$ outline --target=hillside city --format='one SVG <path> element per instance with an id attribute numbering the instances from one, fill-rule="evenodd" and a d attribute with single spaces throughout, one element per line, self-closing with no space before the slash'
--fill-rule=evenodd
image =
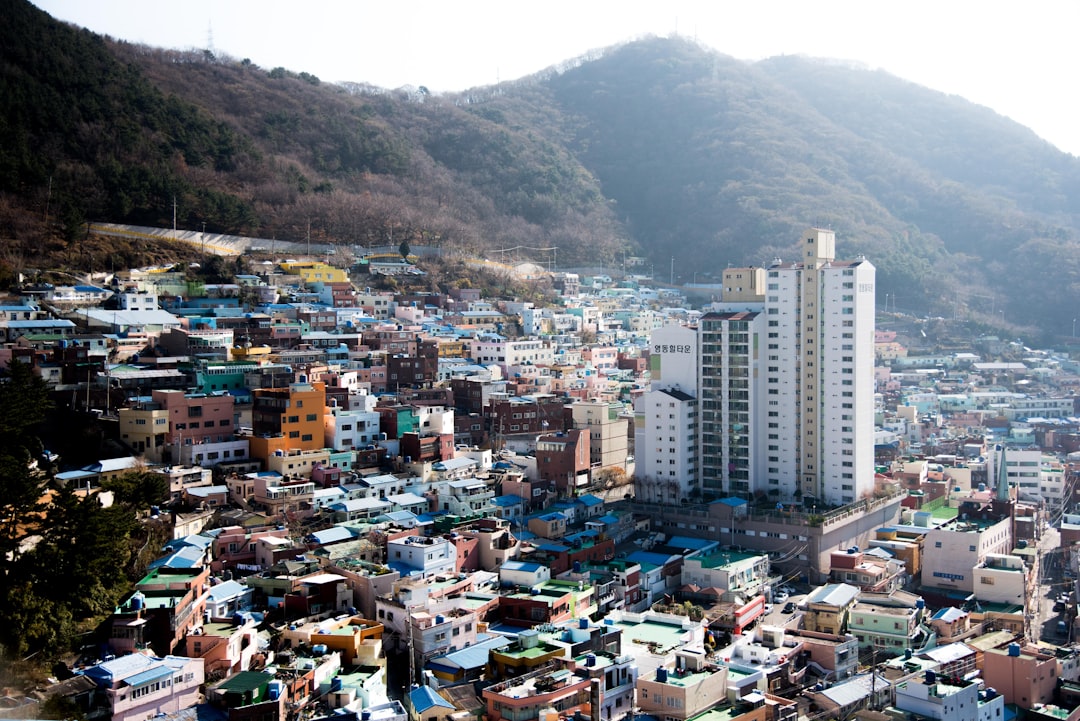
<path id="1" fill-rule="evenodd" d="M 508 263 L 486 267 L 551 290 L 550 300 L 487 294 L 467 281 L 425 291 L 425 258 L 408 251 L 338 255 L 246 247 L 242 272 L 219 284 L 199 278 L 195 263 L 69 277 L 70 285 L 30 282 L 0 303 L 0 365 L 11 379 L 27 368 L 56 405 L 94 425 L 102 437 L 96 461 L 73 463 L 57 445 L 29 460 L 49 507 L 64 489 L 81 503 L 112 507 L 123 478 L 154 476 L 164 492 L 140 509 L 138 523 L 153 540 L 145 568 L 93 634 L 42 682 L 3 690 L 0 718 L 173 719 L 180 721 L 392 720 L 793 721 L 800 719 L 1080 721 L 1080 636 L 1076 600 L 1080 526 L 1080 341 L 1040 350 L 992 332 L 954 333 L 944 318 L 915 318 L 878 295 L 872 258 L 837 258 L 834 232 L 811 227 L 799 240 L 800 258 L 725 270 L 719 283 L 676 285 L 631 266 L 588 273 Z M 25 526 L 11 558 L 30 553 L 42 539 Z M 207 257 L 207 240 L 195 232 L 190 242 Z"/>

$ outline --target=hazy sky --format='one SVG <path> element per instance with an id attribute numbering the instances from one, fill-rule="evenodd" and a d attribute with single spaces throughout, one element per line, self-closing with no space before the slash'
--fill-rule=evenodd
<path id="1" fill-rule="evenodd" d="M 211 32 L 214 50 L 270 68 L 277 66 L 312 73 L 325 81 L 359 81 L 390 88 L 424 85 L 433 91 L 457 90 L 518 78 L 592 50 L 648 34 L 689 36 L 727 55 L 752 60 L 787 53 L 858 61 L 928 87 L 962 96 L 1024 124 L 1063 150 L 1080 156 L 1080 100 L 1073 75 L 1080 61 L 1080 2 L 1039 0 L 906 0 L 715 0 L 652 2 L 633 0 L 545 0 L 335 0 L 33 0 L 53 16 L 117 38 L 169 48 L 206 48 Z"/>

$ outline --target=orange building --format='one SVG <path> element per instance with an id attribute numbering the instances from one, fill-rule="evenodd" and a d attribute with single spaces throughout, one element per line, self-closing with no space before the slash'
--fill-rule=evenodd
<path id="1" fill-rule="evenodd" d="M 325 447 L 323 424 L 326 400 L 325 384 L 320 381 L 310 383 L 303 381 L 284 388 L 257 389 L 253 391 L 252 419 L 252 435 L 249 440 L 249 452 L 251 457 L 264 462 L 277 451 L 318 450 Z"/>

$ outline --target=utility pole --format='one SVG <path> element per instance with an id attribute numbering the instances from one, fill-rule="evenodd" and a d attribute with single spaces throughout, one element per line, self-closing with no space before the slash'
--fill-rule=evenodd
<path id="1" fill-rule="evenodd" d="M 670 276 L 670 285 L 674 286 L 674 256 L 671 257 Z"/>

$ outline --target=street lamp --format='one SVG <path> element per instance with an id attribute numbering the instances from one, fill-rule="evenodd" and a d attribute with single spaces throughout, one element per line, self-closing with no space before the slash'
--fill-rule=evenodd
<path id="1" fill-rule="evenodd" d="M 1076 330 L 1077 318 L 1072 319 L 1072 337 L 1076 338 Z"/>

